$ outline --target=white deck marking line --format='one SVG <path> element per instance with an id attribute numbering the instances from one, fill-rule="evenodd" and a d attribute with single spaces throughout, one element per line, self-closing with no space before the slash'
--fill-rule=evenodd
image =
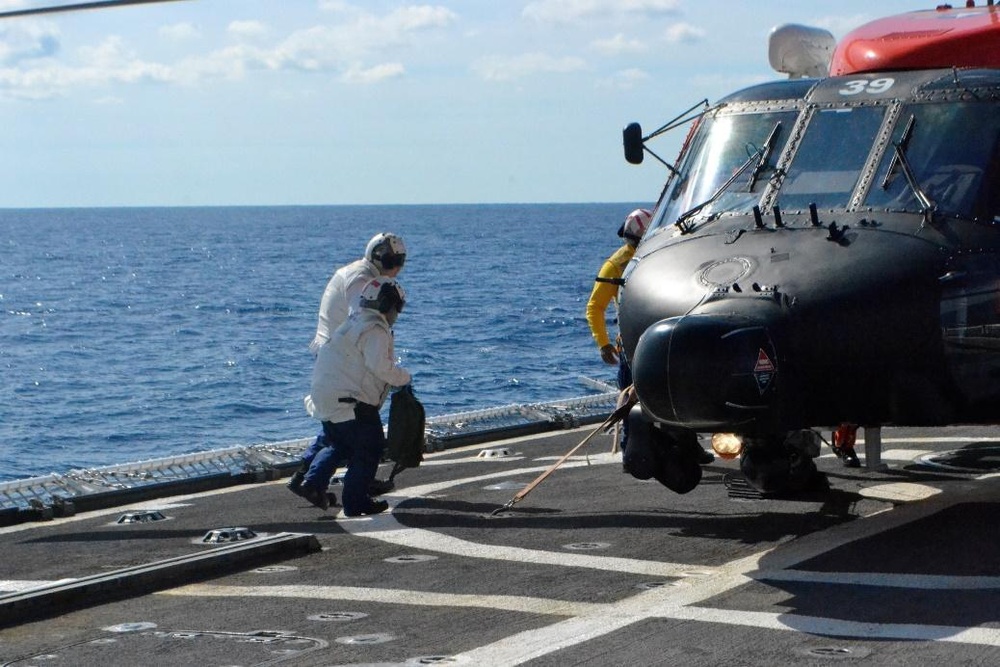
<path id="1" fill-rule="evenodd" d="M 411 498 L 428 496 L 456 486 L 467 485 L 499 478 L 528 475 L 546 470 L 551 466 L 545 465 L 495 471 L 475 476 L 429 484 L 407 487 L 403 490 L 402 497 Z M 590 465 L 603 465 L 617 462 L 620 463 L 620 459 L 608 453 L 591 454 L 589 462 L 572 460 L 564 464 L 560 469 L 566 469 Z M 390 496 L 396 495 L 398 497 L 402 494 L 386 494 Z M 502 505 L 502 501 L 498 506 Z"/>
<path id="2" fill-rule="evenodd" d="M 700 580 L 688 580 L 679 586 L 648 590 L 621 601 L 605 604 L 581 603 L 516 596 L 485 596 L 327 586 L 221 586 L 209 584 L 195 584 L 159 593 L 163 595 L 213 597 L 284 597 L 431 606 L 477 607 L 546 615 L 572 616 L 563 621 L 513 635 L 456 656 L 476 664 L 520 664 L 610 633 L 637 622 L 653 618 L 735 625 L 858 639 L 944 641 L 1000 647 L 1000 629 L 908 624 L 887 624 L 841 620 L 798 615 L 695 607 L 692 603 L 712 597 L 748 581 L 745 574 L 756 569 L 764 553 L 732 562 L 724 575 Z"/>
<path id="3" fill-rule="evenodd" d="M 933 625 L 871 623 L 787 614 L 698 607 L 697 603 L 748 582 L 747 574 L 755 570 L 769 551 L 729 563 L 720 573 L 704 579 L 688 579 L 675 586 L 653 589 L 612 604 L 594 614 L 578 617 L 544 627 L 519 633 L 455 656 L 479 664 L 521 664 L 610 633 L 633 623 L 652 618 L 684 620 L 780 630 L 859 639 L 947 641 L 1000 647 L 1000 628 L 969 628 Z"/>
<path id="4" fill-rule="evenodd" d="M 705 608 L 696 605 L 756 579 L 781 576 L 783 570 L 835 548 L 916 521 L 956 504 L 997 497 L 994 485 L 987 484 L 971 493 L 959 495 L 944 494 L 802 537 L 785 545 L 728 563 L 706 577 L 688 577 L 674 585 L 647 590 L 615 603 L 590 605 L 572 618 L 508 637 L 457 656 L 481 664 L 519 664 L 589 640 L 651 617 L 795 631 L 860 639 L 938 640 L 1000 647 L 1000 629 L 860 622 L 780 613 Z M 419 529 L 404 529 L 390 513 L 362 521 L 341 523 L 352 534 L 409 546 L 419 545 L 420 550 L 471 555 L 481 551 L 488 557 L 528 555 L 537 556 L 547 553 L 482 545 Z M 312 596 L 348 595 L 355 599 L 414 604 L 430 604 L 431 595 L 421 592 L 380 591 L 318 587 L 221 587 L 196 584 L 160 594 L 189 595 L 240 595 L 251 589 L 254 595 L 278 594 Z M 533 472 L 545 468 L 499 471 L 492 474 L 406 489 L 409 497 L 441 492 L 450 487 Z M 522 603 L 527 610 L 569 609 L 578 603 L 498 596 L 493 601 L 504 609 Z M 435 604 L 477 605 L 482 596 L 440 595 L 434 597 Z M 829 573 L 796 573 L 787 576 L 823 580 Z M 566 564 L 573 554 L 553 553 L 557 564 Z M 659 563 L 670 571 L 698 567 Z M 603 557 L 583 557 L 592 566 Z M 587 463 L 566 463 L 573 468 Z M 920 583 L 925 587 L 930 578 Z"/>
<path id="5" fill-rule="evenodd" d="M 507 595 L 452 594 L 408 590 L 334 586 L 309 586 L 289 585 L 267 586 L 233 586 L 206 584 L 192 584 L 156 593 L 162 595 L 200 597 L 248 597 L 293 598 L 365 602 L 437 607 L 476 607 L 545 615 L 568 616 L 580 616 L 598 613 L 606 606 L 601 604 Z"/>
<path id="6" fill-rule="evenodd" d="M 426 466 L 447 466 L 455 464 L 475 464 L 486 465 L 491 464 L 506 463 L 525 460 L 529 457 L 519 453 L 501 457 L 483 457 L 475 456 L 450 459 L 432 460 L 426 460 L 420 463 L 421 467 Z"/>
<path id="7" fill-rule="evenodd" d="M 972 493 L 956 497 L 944 494 L 891 511 L 884 511 L 863 519 L 800 538 L 776 551 L 770 550 L 729 563 L 710 577 L 686 580 L 679 586 L 652 589 L 611 605 L 595 615 L 582 616 L 534 630 L 522 632 L 461 655 L 475 663 L 518 664 L 611 632 L 635 622 L 653 616 L 805 631 L 833 636 L 941 640 L 1000 646 L 1000 629 L 966 628 L 941 626 L 867 623 L 765 612 L 749 612 L 729 609 L 717 610 L 695 607 L 698 603 L 751 581 L 750 577 L 761 572 L 758 565 L 766 555 L 769 559 L 769 574 L 835 548 L 923 518 L 955 504 L 979 497 L 995 497 L 995 490 L 988 484 Z M 354 534 L 380 539 L 380 529 L 399 523 L 390 515 L 380 515 L 375 521 L 343 526 Z M 448 486 L 467 484 L 481 477 L 407 490 L 413 495 L 427 491 L 439 492 Z M 419 542 L 432 551 L 442 536 L 423 530 L 435 538 L 422 537 Z M 566 463 L 576 468 L 587 463 Z M 377 529 L 366 533 L 364 527 Z"/>
<path id="8" fill-rule="evenodd" d="M 370 520 L 340 522 L 340 527 L 351 534 L 424 551 L 457 555 L 463 557 L 567 566 L 671 578 L 691 576 L 691 572 L 708 573 L 712 568 L 696 565 L 541 550 L 478 543 L 423 529 L 403 527 L 391 513 L 373 516 Z M 412 498 L 428 496 L 455 486 L 472 484 L 501 477 L 507 477 L 548 469 L 543 467 L 501 471 L 486 475 L 439 483 L 406 488 L 406 496 Z M 612 463 L 615 459 L 610 453 L 592 457 L 598 463 Z M 587 462 L 567 462 L 562 468 L 586 466 Z M 498 526 L 502 526 L 503 518 L 497 518 Z"/>
<path id="9" fill-rule="evenodd" d="M 545 614 L 563 615 L 560 609 L 576 615 L 567 620 L 510 636 L 460 655 L 480 663 L 518 664 L 609 633 L 633 623 L 653 617 L 768 628 L 856 638 L 934 640 L 1000 646 L 1000 629 L 859 622 L 779 613 L 706 608 L 695 605 L 755 579 L 778 575 L 785 569 L 830 550 L 928 516 L 947 507 L 979 498 L 996 501 L 996 487 L 990 484 L 958 497 L 944 494 L 799 538 L 778 548 L 728 563 L 705 577 L 687 577 L 675 586 L 665 586 L 645 591 L 611 604 L 590 604 L 512 596 L 478 596 L 331 587 L 230 587 L 196 584 L 158 593 L 169 595 L 245 595 L 268 596 L 280 590 L 283 595 L 343 599 L 371 600 L 419 605 L 434 604 L 480 605 Z M 391 515 L 378 515 L 369 520 L 341 522 L 341 526 L 355 535 L 409 545 L 419 544 L 421 550 L 454 553 L 441 548 L 457 549 L 458 555 L 470 555 L 480 549 L 494 557 L 504 548 L 454 539 L 446 540 L 439 534 L 420 529 L 403 529 Z M 407 498 L 431 495 L 459 485 L 538 472 L 548 466 L 512 470 L 405 489 Z M 682 575 L 681 569 L 706 570 L 697 566 L 586 556 L 583 567 L 595 567 L 598 562 L 623 561 L 637 568 L 651 564 Z M 567 564 L 570 556 L 581 555 L 510 548 L 502 557 L 549 554 L 557 557 L 556 564 Z M 615 462 L 611 455 L 594 454 L 589 464 Z M 563 468 L 586 466 L 588 462 L 567 462 Z M 958 437 L 955 441 L 986 440 Z M 813 573 L 822 580 L 828 573 Z M 767 569 L 759 569 L 765 557 Z M 928 441 L 950 440 L 928 437 Z M 893 441 L 918 441 L 900 438 Z"/>
<path id="10" fill-rule="evenodd" d="M 392 515 L 384 515 L 376 522 L 341 522 L 340 527 L 354 535 L 366 537 L 408 548 L 463 557 L 584 568 L 647 576 L 672 578 L 692 576 L 692 572 L 710 574 L 713 569 L 698 565 L 674 563 L 605 556 L 596 556 L 576 553 L 539 550 L 473 542 L 422 529 L 403 528 Z"/>
<path id="11" fill-rule="evenodd" d="M 73 582 L 75 578 L 65 578 L 57 580 L 0 580 L 0 594 L 27 591 L 33 589 Z"/>

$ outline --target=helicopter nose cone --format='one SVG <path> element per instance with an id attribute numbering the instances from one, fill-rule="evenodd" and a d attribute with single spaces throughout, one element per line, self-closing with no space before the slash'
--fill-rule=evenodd
<path id="1" fill-rule="evenodd" d="M 640 336 L 631 363 L 635 389 L 644 408 L 656 419 L 690 428 L 720 428 L 764 421 L 773 416 L 779 377 L 778 358 L 769 329 L 762 323 L 745 316 L 705 314 L 674 317 L 656 322 Z"/>

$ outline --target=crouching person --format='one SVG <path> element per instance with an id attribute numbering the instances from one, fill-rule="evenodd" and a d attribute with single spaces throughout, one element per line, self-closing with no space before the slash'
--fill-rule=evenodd
<path id="1" fill-rule="evenodd" d="M 342 502 L 344 512 L 348 517 L 376 514 L 388 509 L 387 502 L 370 498 L 369 487 L 375 478 L 385 445 L 385 437 L 379 411 L 391 388 L 407 385 L 411 380 L 410 372 L 395 363 L 392 327 L 405 304 L 405 294 L 401 286 L 393 277 L 381 276 L 370 281 L 361 292 L 357 310 L 334 331 L 330 339 L 319 348 L 312 378 L 311 393 L 305 400 L 308 413 L 321 421 L 326 446 L 313 460 L 303 480 L 303 496 L 322 509 L 329 507 L 325 490 L 336 469 L 337 462 L 347 462 Z"/>

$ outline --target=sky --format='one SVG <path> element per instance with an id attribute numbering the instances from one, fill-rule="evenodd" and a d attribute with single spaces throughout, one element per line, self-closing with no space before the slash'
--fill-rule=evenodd
<path id="1" fill-rule="evenodd" d="M 703 99 L 714 101 L 742 87 L 781 77 L 768 65 L 767 40 L 772 28 L 790 22 L 823 28 L 838 38 L 866 21 L 901 12 L 933 8 L 935 3 L 902 0 L 817 2 L 774 0 L 446 0 L 426 3 L 377 0 L 179 0 L 171 2 L 0 20 L 0 208 L 127 206 L 635 202 L 655 201 L 667 172 L 652 159 L 637 167 L 623 161 L 621 129 L 638 121 L 646 134 Z M 676 157 L 684 129 L 653 140 L 649 147 L 669 161 Z M 73 1 L 0 0 L 0 11 Z"/>

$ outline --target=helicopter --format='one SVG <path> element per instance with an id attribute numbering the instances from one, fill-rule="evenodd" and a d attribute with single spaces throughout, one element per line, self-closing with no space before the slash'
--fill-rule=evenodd
<path id="1" fill-rule="evenodd" d="M 639 165 L 648 152 L 669 171 L 650 224 L 621 280 L 619 314 L 621 344 L 631 366 L 637 403 L 629 415 L 630 441 L 625 453 L 626 469 L 641 480 L 653 477 L 678 494 L 693 490 L 700 480 L 698 435 L 711 434 L 715 452 L 738 460 L 746 481 L 764 496 L 811 489 L 823 483 L 815 465 L 826 428 L 834 435 L 834 449 L 850 466 L 859 464 L 850 446 L 855 429 L 883 427 L 997 423 L 1000 416 L 1000 48 L 1000 9 L 990 2 L 904 13 L 863 24 L 837 42 L 828 31 L 795 24 L 773 29 L 768 48 L 771 67 L 789 77 L 741 89 L 710 105 L 703 100 L 646 137 L 637 122 L 622 131 L 626 161 Z M 678 159 L 671 165 L 647 145 L 655 136 L 688 125 Z"/>

